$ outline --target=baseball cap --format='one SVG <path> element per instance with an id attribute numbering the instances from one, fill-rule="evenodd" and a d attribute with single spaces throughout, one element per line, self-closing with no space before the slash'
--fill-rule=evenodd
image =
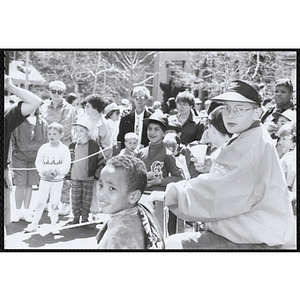
<path id="1" fill-rule="evenodd" d="M 76 122 L 77 123 L 72 124 L 75 125 L 79 125 L 84 127 L 88 129 L 89 130 L 91 130 L 91 123 L 88 117 L 87 116 L 83 116 L 85 117 L 78 118 Z"/>
<path id="2" fill-rule="evenodd" d="M 290 121 L 295 121 L 296 117 L 296 112 L 294 110 L 288 109 L 281 113 L 277 112 L 275 112 L 271 115 L 278 120 L 279 116 L 283 116 L 284 117 Z"/>
<path id="3" fill-rule="evenodd" d="M 261 104 L 261 99 L 258 92 L 255 87 L 255 84 L 252 83 L 239 80 L 233 80 L 229 85 L 226 91 L 223 93 L 217 96 L 212 98 L 211 100 L 231 101 L 242 102 L 255 103 L 259 105 Z"/>

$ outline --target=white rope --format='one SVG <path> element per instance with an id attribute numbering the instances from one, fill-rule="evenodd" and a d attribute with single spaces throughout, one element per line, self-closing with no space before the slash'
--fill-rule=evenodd
<path id="1" fill-rule="evenodd" d="M 117 143 L 112 143 L 110 146 L 104 149 L 100 149 L 99 151 L 85 157 L 81 158 L 77 160 L 72 161 L 71 164 L 76 163 L 83 160 L 87 159 L 91 157 L 99 154 L 102 153 L 103 156 L 106 161 L 106 155 L 105 157 L 104 151 L 109 150 L 107 149 L 113 148 L 116 144 Z M 21 171 L 21 170 L 25 171 L 36 170 L 36 168 L 10 168 L 10 170 L 16 170 Z"/>

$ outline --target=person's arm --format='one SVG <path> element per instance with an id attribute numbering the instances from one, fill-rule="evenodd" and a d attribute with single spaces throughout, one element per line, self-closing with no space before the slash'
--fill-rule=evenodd
<path id="1" fill-rule="evenodd" d="M 256 199 L 253 195 L 255 187 L 255 182 L 256 178 L 250 161 L 248 156 L 243 157 L 236 152 L 229 157 L 224 155 L 222 159 L 218 156 L 210 173 L 200 175 L 196 178 L 186 181 L 181 181 L 176 183 L 172 183 L 167 186 L 165 198 L 166 204 L 173 213 L 182 219 L 194 221 L 213 221 L 233 217 L 248 212 L 255 203 Z"/>
<path id="2" fill-rule="evenodd" d="M 29 115 L 39 107 L 43 101 L 41 98 L 29 91 L 15 86 L 12 82 L 11 78 L 9 76 L 5 75 L 5 89 L 9 92 L 14 94 L 22 100 L 23 102 L 21 109 L 22 114 L 24 117 Z"/>
<path id="3" fill-rule="evenodd" d="M 185 179 L 180 168 L 177 166 L 175 157 L 172 155 L 166 155 L 165 158 L 165 162 L 167 169 L 171 176 L 167 176 L 167 177 L 161 179 L 161 186 L 168 186 L 166 185 L 172 182 L 177 182 Z"/>

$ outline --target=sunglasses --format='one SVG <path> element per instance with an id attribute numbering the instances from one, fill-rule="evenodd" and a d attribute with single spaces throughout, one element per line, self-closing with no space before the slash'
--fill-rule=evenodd
<path id="1" fill-rule="evenodd" d="M 54 94 L 58 94 L 59 95 L 63 94 L 63 91 L 57 90 L 51 90 L 51 93 Z"/>

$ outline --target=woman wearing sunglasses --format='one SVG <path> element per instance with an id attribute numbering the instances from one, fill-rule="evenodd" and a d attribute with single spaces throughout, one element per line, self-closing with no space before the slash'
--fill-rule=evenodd
<path id="1" fill-rule="evenodd" d="M 51 100 L 46 102 L 42 105 L 40 110 L 43 118 L 47 121 L 48 125 L 54 122 L 56 122 L 62 125 L 64 129 L 64 135 L 60 141 L 67 146 L 69 146 L 72 140 L 71 129 L 72 131 L 72 125 L 76 120 L 76 109 L 63 98 L 64 94 L 66 90 L 65 84 L 61 81 L 54 81 L 49 84 L 50 96 Z M 61 199 L 59 215 L 67 215 L 71 212 L 70 205 L 70 200 L 69 196 L 70 188 L 70 180 L 67 175 L 64 180 Z"/>

